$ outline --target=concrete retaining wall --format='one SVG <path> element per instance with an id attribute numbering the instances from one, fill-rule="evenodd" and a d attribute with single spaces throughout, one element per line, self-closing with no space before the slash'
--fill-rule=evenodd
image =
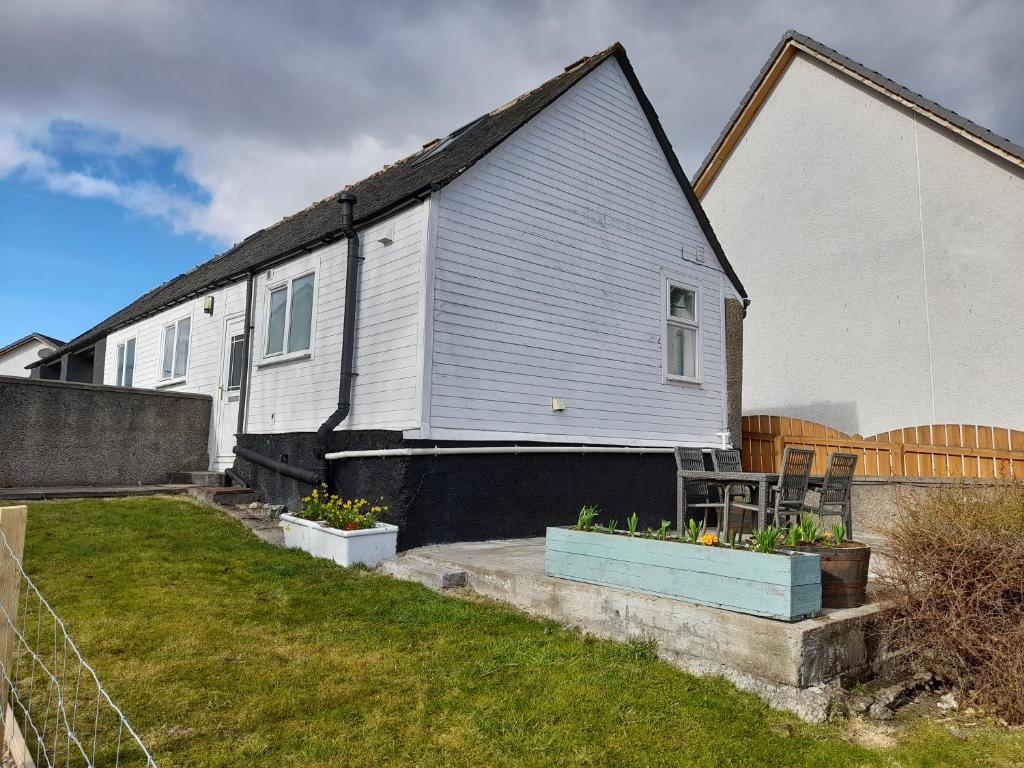
<path id="1" fill-rule="evenodd" d="M 125 485 L 164 483 L 172 471 L 203 470 L 208 468 L 207 444 L 212 402 L 209 396 L 0 376 L 0 487 L 31 487 Z"/>

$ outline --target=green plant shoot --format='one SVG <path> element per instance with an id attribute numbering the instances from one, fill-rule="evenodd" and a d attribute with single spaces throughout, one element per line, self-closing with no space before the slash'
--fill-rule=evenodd
<path id="1" fill-rule="evenodd" d="M 600 510 L 596 505 L 587 505 L 582 507 L 578 515 L 577 530 L 584 531 L 591 531 L 593 527 L 595 519 Z"/>
<path id="2" fill-rule="evenodd" d="M 782 530 L 773 525 L 767 527 L 753 532 L 750 547 L 751 551 L 762 553 L 770 553 L 774 551 L 782 534 Z"/>
<path id="3" fill-rule="evenodd" d="M 662 520 L 659 528 L 657 534 L 658 539 L 663 540 L 667 540 L 671 525 L 671 522 L 668 520 Z"/>
<path id="4" fill-rule="evenodd" d="M 631 516 L 626 519 L 628 533 L 630 537 L 634 537 L 638 526 L 638 516 L 635 511 Z"/>

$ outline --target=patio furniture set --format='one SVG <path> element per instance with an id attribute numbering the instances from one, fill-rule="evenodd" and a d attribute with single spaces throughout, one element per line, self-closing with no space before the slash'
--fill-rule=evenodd
<path id="1" fill-rule="evenodd" d="M 857 455 L 834 452 L 830 454 L 825 476 L 811 476 L 815 452 L 807 449 L 786 448 L 783 455 L 781 471 L 777 473 L 745 472 L 742 468 L 740 451 L 735 449 L 718 449 L 711 452 L 712 470 L 706 470 L 703 451 L 698 448 L 676 448 L 677 476 L 677 530 L 683 530 L 691 513 L 699 513 L 706 528 L 708 521 L 708 512 L 715 511 L 718 535 L 723 541 L 728 535 L 732 510 L 738 510 L 741 514 L 738 536 L 742 538 L 747 512 L 751 514 L 754 529 L 763 529 L 768 523 L 769 513 L 775 526 L 782 526 L 809 512 L 822 516 L 840 516 L 848 537 L 853 536 L 850 493 Z M 810 490 L 817 491 L 819 498 L 816 506 L 807 506 L 807 495 Z"/>

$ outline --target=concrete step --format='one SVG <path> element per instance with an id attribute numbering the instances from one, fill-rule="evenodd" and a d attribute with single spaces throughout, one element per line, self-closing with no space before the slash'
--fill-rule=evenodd
<path id="1" fill-rule="evenodd" d="M 227 478 L 223 472 L 203 471 L 183 471 L 170 474 L 170 482 L 205 487 L 223 487 L 228 485 Z"/>
<path id="2" fill-rule="evenodd" d="M 467 575 L 465 571 L 453 569 L 425 562 L 416 558 L 400 555 L 393 559 L 382 562 L 378 567 L 379 571 L 401 580 L 417 582 L 434 591 L 439 592 L 453 588 L 467 586 Z"/>
<path id="3" fill-rule="evenodd" d="M 217 487 L 195 486 L 188 491 L 191 496 L 201 502 L 209 504 L 230 505 L 248 504 L 259 500 L 256 492 L 249 488 L 237 487 Z"/>

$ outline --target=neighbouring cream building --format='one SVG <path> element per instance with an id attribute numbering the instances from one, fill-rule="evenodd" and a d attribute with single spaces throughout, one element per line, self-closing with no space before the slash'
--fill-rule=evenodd
<path id="1" fill-rule="evenodd" d="M 694 187 L 722 243 L 755 299 L 745 320 L 743 413 L 788 415 L 821 422 L 847 432 L 868 435 L 911 425 L 945 423 L 1024 428 L 1024 357 L 1019 340 L 1024 318 L 1024 149 L 799 33 L 789 32 L 783 37 L 695 176 Z"/>

